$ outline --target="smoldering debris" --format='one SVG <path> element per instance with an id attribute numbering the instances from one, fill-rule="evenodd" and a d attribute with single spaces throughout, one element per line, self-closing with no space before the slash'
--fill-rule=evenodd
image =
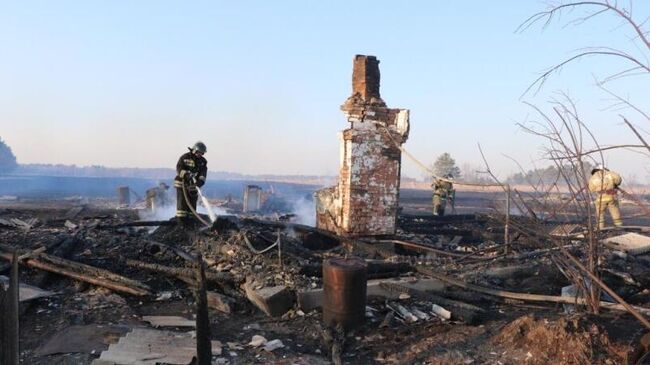
<path id="1" fill-rule="evenodd" d="M 407 363 L 424 359 L 438 359 L 454 350 L 479 363 L 492 361 L 517 362 L 525 360 L 527 352 L 518 347 L 516 339 L 492 341 L 487 333 L 498 334 L 504 325 L 530 314 L 544 318 L 551 332 L 563 325 L 573 342 L 581 340 L 592 325 L 612 346 L 581 354 L 593 362 L 618 361 L 636 352 L 633 340 L 641 328 L 633 317 L 622 314 L 620 306 L 604 302 L 600 316 L 581 315 L 580 297 L 561 297 L 562 287 L 571 283 L 557 267 L 553 250 L 540 251 L 536 243 L 519 237 L 510 256 L 504 256 L 498 232 L 501 222 L 490 215 L 450 216 L 436 221 L 402 214 L 397 234 L 389 238 L 348 238 L 302 224 L 251 217 L 227 218 L 209 229 L 181 227 L 172 218 L 151 232 L 138 228 L 139 216 L 133 211 L 91 204 L 69 221 L 77 228 L 69 228 L 58 217 L 70 208 L 40 210 L 38 205 L 0 212 L 1 219 L 28 219 L 36 214 L 42 223 L 26 231 L 16 227 L 0 227 L 3 254 L 17 247 L 22 258 L 21 281 L 59 295 L 37 298 L 21 304 L 22 362 L 45 365 L 61 357 L 72 356 L 80 363 L 90 363 L 102 355 L 102 349 L 76 354 L 40 354 L 36 349 L 70 326 L 115 326 L 153 330 L 146 319 L 181 317 L 188 325 L 195 313 L 196 263 L 200 256 L 205 266 L 206 294 L 212 341 L 220 341 L 223 361 L 272 362 L 309 358 L 316 363 L 330 361 L 333 347 L 344 362 L 380 363 L 384 362 Z M 337 335 L 336 328 L 328 329 L 322 321 L 324 284 L 322 274 L 324 260 L 355 256 L 365 262 L 367 281 L 367 301 L 362 311 L 366 323 L 348 330 L 353 337 Z M 642 313 L 650 313 L 649 297 L 645 291 L 650 263 L 645 253 L 623 257 L 612 248 L 603 247 L 603 279 Z M 566 327 L 562 302 L 578 303 L 576 315 L 580 317 L 580 327 Z M 283 343 L 271 351 L 248 345 L 254 335 Z M 527 336 L 527 351 L 542 359 L 550 356 L 543 347 L 534 348 Z M 105 339 L 110 357 L 113 344 L 126 340 L 115 336 Z M 188 328 L 170 326 L 164 330 L 184 334 Z M 579 258 L 583 247 L 573 244 L 570 249 Z M 331 340 L 324 340 L 323 331 L 331 331 Z M 446 344 L 443 353 L 433 343 Z M 119 228 L 131 224 L 129 231 Z"/>

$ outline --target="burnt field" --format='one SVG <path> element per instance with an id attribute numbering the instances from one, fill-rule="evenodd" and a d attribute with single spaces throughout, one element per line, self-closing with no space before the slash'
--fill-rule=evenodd
<path id="1" fill-rule="evenodd" d="M 20 358 L 24 364 L 108 364 L 151 363 L 189 364 L 196 355 L 196 343 L 205 336 L 201 325 L 208 324 L 213 363 L 226 364 L 426 364 L 549 364 L 629 364 L 643 353 L 644 325 L 605 295 L 599 315 L 588 314 L 583 305 L 576 305 L 576 296 L 561 296 L 563 288 L 572 284 L 557 248 L 559 244 L 579 259 L 584 256 L 585 241 L 580 229 L 555 237 L 551 233 L 565 217 L 541 222 L 512 213 L 510 247 L 504 246 L 503 193 L 458 192 L 455 211 L 443 217 L 432 217 L 429 190 L 403 190 L 400 194 L 400 213 L 396 235 L 348 238 L 292 222 L 291 205 L 270 205 L 266 211 L 243 214 L 240 201 L 243 184 L 225 189 L 214 185 L 210 199 L 226 213 L 209 227 L 183 227 L 173 220 L 142 221 L 142 207 L 118 207 L 113 185 L 106 188 L 106 195 L 49 198 L 33 195 L 4 198 L 0 203 L 0 246 L 2 275 L 9 275 L 11 253 L 18 250 L 20 282 L 39 288 L 42 297 L 20 303 Z M 323 320 L 323 260 L 358 256 L 367 266 L 367 300 L 360 313 L 343 307 L 342 316 L 363 318 L 363 324 L 353 328 L 329 327 Z M 646 319 L 650 311 L 649 283 L 650 257 L 647 253 L 631 253 L 602 244 L 600 277 Z M 309 196 L 314 187 L 285 187 L 278 183 L 275 192 L 277 200 Z M 201 322 L 199 280 L 196 274 L 198 261 L 204 265 L 208 320 Z M 637 208 L 624 201 L 622 214 L 634 217 L 636 226 L 643 223 Z M 535 227 L 540 236 L 525 235 L 527 227 Z M 599 239 L 626 233 L 607 231 Z M 638 227 L 629 232 L 645 233 Z"/>
<path id="2" fill-rule="evenodd" d="M 121 186 L 126 186 L 130 188 L 133 195 L 131 200 L 137 200 L 139 196 L 143 196 L 146 190 L 155 186 L 160 182 L 164 182 L 171 186 L 173 182 L 173 178 L 160 179 L 129 177 L 85 177 L 63 176 L 1 176 L 0 181 L 0 196 L 6 196 L 24 199 L 61 199 L 78 197 L 108 199 L 116 199 L 116 189 Z M 230 195 L 240 199 L 245 185 L 256 184 L 267 190 L 271 188 L 280 193 L 299 196 L 310 195 L 318 188 L 313 185 L 296 184 L 280 182 L 234 180 L 207 180 L 204 190 L 205 194 L 212 198 L 224 198 Z"/>
<path id="3" fill-rule="evenodd" d="M 488 214 L 492 213 L 497 214 L 505 212 L 505 206 L 506 194 L 502 191 L 470 191 L 458 190 L 456 194 L 455 209 L 447 208 L 448 214 L 464 214 L 481 213 Z M 418 189 L 401 189 L 400 194 L 400 205 L 404 213 L 416 215 L 431 215 L 431 191 Z M 645 210 L 639 207 L 639 203 L 644 204 L 650 204 L 650 195 L 642 194 L 635 194 L 636 201 L 624 197 L 620 199 L 620 208 L 626 225 L 650 225 L 650 217 Z M 534 199 L 538 199 L 543 195 L 527 192 L 521 194 L 524 200 L 529 201 L 536 211 L 542 211 L 551 207 L 558 202 L 570 200 L 568 194 L 555 196 L 546 206 L 535 205 Z M 555 222 L 566 222 L 578 219 L 567 212 L 562 212 L 566 214 L 549 217 L 548 220 Z M 518 210 L 517 206 L 511 206 L 511 213 L 518 215 L 527 214 Z"/>

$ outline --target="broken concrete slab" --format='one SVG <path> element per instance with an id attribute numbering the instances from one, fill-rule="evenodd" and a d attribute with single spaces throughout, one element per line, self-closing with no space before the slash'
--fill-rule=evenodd
<path id="1" fill-rule="evenodd" d="M 196 321 L 177 316 L 142 316 L 143 321 L 149 322 L 152 326 L 157 327 L 196 327 Z"/>
<path id="2" fill-rule="evenodd" d="M 444 291 L 446 286 L 440 281 L 435 279 L 420 279 L 413 277 L 407 277 L 409 278 L 369 280 L 367 283 L 367 297 L 376 296 L 383 297 L 389 299 L 399 299 L 400 293 L 384 289 L 380 284 L 385 283 L 397 284 L 411 289 L 428 292 L 437 292 Z M 306 312 L 322 307 L 323 289 L 317 289 L 298 291 L 296 294 L 299 308 Z"/>
<path id="3" fill-rule="evenodd" d="M 602 240 L 603 243 L 608 246 L 615 249 L 624 251 L 632 255 L 638 255 L 650 252 L 650 237 L 636 233 L 628 233 L 618 236 L 612 237 Z"/>
<path id="4" fill-rule="evenodd" d="M 107 365 L 130 364 L 146 365 L 167 364 L 190 364 L 192 360 L 196 355 L 196 341 L 191 331 L 186 333 L 149 329 L 137 328 L 120 338 L 118 342 L 110 345 L 108 349 L 101 354 L 100 358 L 92 362 L 92 365 Z M 220 341 L 211 341 L 212 349 L 213 354 L 218 355 L 222 353 L 222 345 Z"/>
<path id="5" fill-rule="evenodd" d="M 129 364 L 150 365 L 163 364 L 185 365 L 190 364 L 192 360 L 196 355 L 196 342 L 191 333 L 184 333 L 160 330 L 137 328 L 120 338 L 118 342 L 109 346 L 108 350 L 102 352 L 100 358 L 94 361 L 91 365 L 106 365 Z"/>
<path id="6" fill-rule="evenodd" d="M 267 287 L 256 290 L 252 287 L 251 283 L 248 282 L 243 285 L 248 299 L 257 307 L 269 316 L 274 317 L 281 316 L 294 306 L 295 296 L 286 286 L 281 286 Z"/>
<path id="7" fill-rule="evenodd" d="M 19 301 L 23 302 L 39 298 L 52 296 L 57 294 L 57 293 L 41 289 L 37 287 L 22 283 L 19 283 Z M 5 276 L 0 276 L 0 286 L 6 289 L 9 284 L 9 278 Z"/>
<path id="8" fill-rule="evenodd" d="M 120 337 L 128 332 L 130 328 L 126 326 L 83 325 L 76 325 L 68 327 L 57 333 L 35 351 L 37 356 L 43 356 L 61 353 L 85 353 L 92 354 L 99 353 L 107 349 L 111 343 L 116 343 Z"/>

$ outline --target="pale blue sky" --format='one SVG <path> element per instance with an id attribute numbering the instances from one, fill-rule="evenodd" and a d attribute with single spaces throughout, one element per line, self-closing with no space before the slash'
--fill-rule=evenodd
<path id="1" fill-rule="evenodd" d="M 249 173 L 336 174 L 339 166 L 337 132 L 348 126 L 338 106 L 349 96 L 352 61 L 354 54 L 374 54 L 381 60 L 382 96 L 389 106 L 411 109 L 411 136 L 404 147 L 427 163 L 447 151 L 461 163 L 482 164 L 476 145 L 480 142 L 495 170 L 504 174 L 517 168 L 501 154 L 511 155 L 527 166 L 539 159 L 541 141 L 522 132 L 514 124 L 533 115 L 519 97 L 540 72 L 580 48 L 590 46 L 615 46 L 637 52 L 627 37 L 632 33 L 605 14 L 579 26 L 562 27 L 565 22 L 555 22 L 543 32 L 538 25 L 521 34 L 514 31 L 526 17 L 547 7 L 540 1 L 302 1 L 0 1 L 0 135 L 13 149 L 21 163 L 99 164 L 118 167 L 173 167 L 179 154 L 199 138 L 207 144 L 210 169 Z M 612 59 L 590 58 L 570 66 L 549 81 L 540 94 L 525 99 L 542 105 L 558 89 L 576 97 L 579 108 L 602 143 L 636 142 L 630 132 L 620 126 L 618 112 L 603 110 L 610 102 L 594 85 L 592 74 L 603 75 L 626 66 Z M 648 75 L 611 84 L 612 89 L 630 98 L 648 112 Z M 606 156 L 611 167 L 646 178 L 649 159 L 623 152 Z M 635 1 L 635 16 L 641 20 L 650 15 L 650 1 Z M 420 177 L 417 166 L 405 160 L 403 172 L 409 176 Z"/>

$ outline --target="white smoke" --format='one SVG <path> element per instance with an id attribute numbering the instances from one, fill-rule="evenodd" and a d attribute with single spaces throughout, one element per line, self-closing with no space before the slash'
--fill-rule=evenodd
<path id="1" fill-rule="evenodd" d="M 297 223 L 314 227 L 316 224 L 316 218 L 315 201 L 312 199 L 307 199 L 304 197 L 302 197 L 297 200 L 292 202 L 293 212 L 296 216 L 296 223 Z"/>
<path id="2" fill-rule="evenodd" d="M 174 200 L 167 205 L 157 207 L 154 211 L 147 209 L 143 209 L 138 211 L 139 217 L 141 220 L 148 221 L 159 221 L 168 220 L 176 216 L 176 201 Z M 212 210 L 216 216 L 225 215 L 230 214 L 223 208 L 215 206 L 211 206 Z M 208 215 L 208 210 L 199 202 L 197 205 L 197 213 Z"/>
<path id="3" fill-rule="evenodd" d="M 155 210 L 143 209 L 138 210 L 138 213 L 140 220 L 149 221 L 159 221 L 168 220 L 176 215 L 176 206 L 174 201 L 173 203 L 168 205 L 158 207 L 157 206 Z"/>

